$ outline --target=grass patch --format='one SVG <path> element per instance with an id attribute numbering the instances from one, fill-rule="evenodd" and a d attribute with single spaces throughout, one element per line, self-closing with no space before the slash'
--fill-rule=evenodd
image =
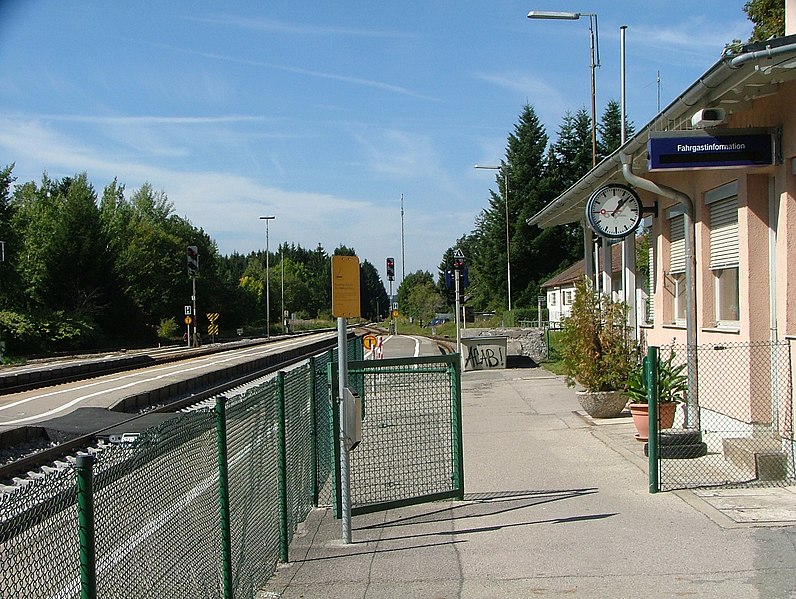
<path id="1" fill-rule="evenodd" d="M 562 330 L 550 330 L 546 333 L 549 351 L 548 354 L 548 359 L 541 364 L 545 369 L 557 375 L 564 375 L 564 369 L 563 361 L 561 357 Z"/>

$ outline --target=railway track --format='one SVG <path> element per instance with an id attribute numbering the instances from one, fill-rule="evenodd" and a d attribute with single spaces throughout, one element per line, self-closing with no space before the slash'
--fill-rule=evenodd
<path id="1" fill-rule="evenodd" d="M 122 405 L 146 409 L 145 413 L 132 414 L 121 412 L 114 412 L 118 416 L 112 424 L 98 427 L 88 432 L 25 455 L 19 455 L 15 448 L 47 435 L 42 426 L 29 426 L 4 432 L 1 437 L 0 450 L 11 456 L 6 463 L 0 465 L 0 492 L 10 492 L 14 487 L 47 474 L 48 469 L 68 466 L 78 454 L 99 451 L 101 447 L 112 435 L 133 435 L 170 417 L 180 410 L 231 390 L 288 367 L 311 356 L 316 355 L 335 346 L 337 336 L 330 335 L 321 340 L 276 353 L 254 360 L 245 369 L 238 366 L 216 371 L 213 384 L 199 384 L 187 393 L 184 382 L 165 386 L 156 393 L 147 392 L 146 397 L 157 400 L 156 406 L 146 405 L 140 396 L 134 394 Z"/>
<path id="2" fill-rule="evenodd" d="M 149 367 L 227 351 L 231 349 L 256 346 L 286 338 L 298 338 L 328 331 L 326 329 L 294 334 L 289 337 L 274 336 L 268 341 L 261 339 L 242 340 L 208 345 L 195 348 L 180 346 L 163 347 L 129 351 L 123 350 L 71 357 L 62 357 L 51 360 L 40 360 L 24 366 L 10 367 L 0 369 L 0 395 L 4 395 L 102 376 L 103 375 Z"/>

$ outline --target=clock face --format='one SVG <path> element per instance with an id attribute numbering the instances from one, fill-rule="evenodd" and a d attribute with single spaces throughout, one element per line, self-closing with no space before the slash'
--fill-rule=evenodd
<path id="1" fill-rule="evenodd" d="M 628 186 L 616 184 L 612 184 L 603 187 L 595 191 L 588 200 L 586 207 L 586 218 L 591 228 L 600 236 L 611 238 L 622 238 L 631 234 L 638 226 L 642 219 L 642 203 L 637 193 Z"/>

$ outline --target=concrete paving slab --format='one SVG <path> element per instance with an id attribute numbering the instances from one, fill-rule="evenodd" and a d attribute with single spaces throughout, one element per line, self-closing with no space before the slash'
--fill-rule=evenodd
<path id="1" fill-rule="evenodd" d="M 693 490 L 694 495 L 702 499 L 706 504 L 719 511 L 733 521 L 739 523 L 782 524 L 789 524 L 796 523 L 796 494 L 793 488 L 778 488 Z"/>
<path id="2" fill-rule="evenodd" d="M 662 597 L 739 598 L 795 597 L 796 526 L 718 525 L 731 519 L 709 500 L 749 512 L 753 506 L 793 507 L 793 492 L 698 496 L 691 492 L 649 494 L 643 445 L 635 440 L 632 422 L 592 422 L 582 416 L 573 390 L 540 369 L 472 372 L 463 375 L 465 475 L 465 500 L 413 506 L 353 518 L 351 545 L 341 544 L 342 528 L 328 510 L 315 510 L 291 546 L 291 563 L 281 567 L 258 598 L 376 598 L 480 599 L 562 596 L 581 598 Z"/>

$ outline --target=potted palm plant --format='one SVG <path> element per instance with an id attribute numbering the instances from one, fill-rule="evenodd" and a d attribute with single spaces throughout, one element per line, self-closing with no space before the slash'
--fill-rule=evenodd
<path id="1" fill-rule="evenodd" d="M 585 411 L 591 416 L 597 418 L 609 418 L 618 416 L 625 408 L 627 401 L 624 389 L 631 372 L 637 361 L 637 351 L 627 326 L 627 304 L 616 302 L 595 290 L 590 279 L 585 276 L 576 282 L 575 296 L 570 315 L 563 320 L 562 344 L 561 355 L 568 386 L 580 385 L 585 389 L 578 392 L 578 399 Z"/>
<path id="2" fill-rule="evenodd" d="M 673 424 L 678 403 L 682 401 L 688 386 L 687 376 L 684 372 L 686 364 L 675 364 L 676 353 L 673 350 L 665 360 L 658 360 L 657 377 L 657 395 L 659 426 L 661 430 L 671 428 Z M 645 374 L 645 364 L 648 359 L 646 356 L 642 362 L 631 371 L 626 387 L 629 400 L 628 406 L 637 429 L 636 438 L 641 441 L 648 441 L 648 384 Z"/>

